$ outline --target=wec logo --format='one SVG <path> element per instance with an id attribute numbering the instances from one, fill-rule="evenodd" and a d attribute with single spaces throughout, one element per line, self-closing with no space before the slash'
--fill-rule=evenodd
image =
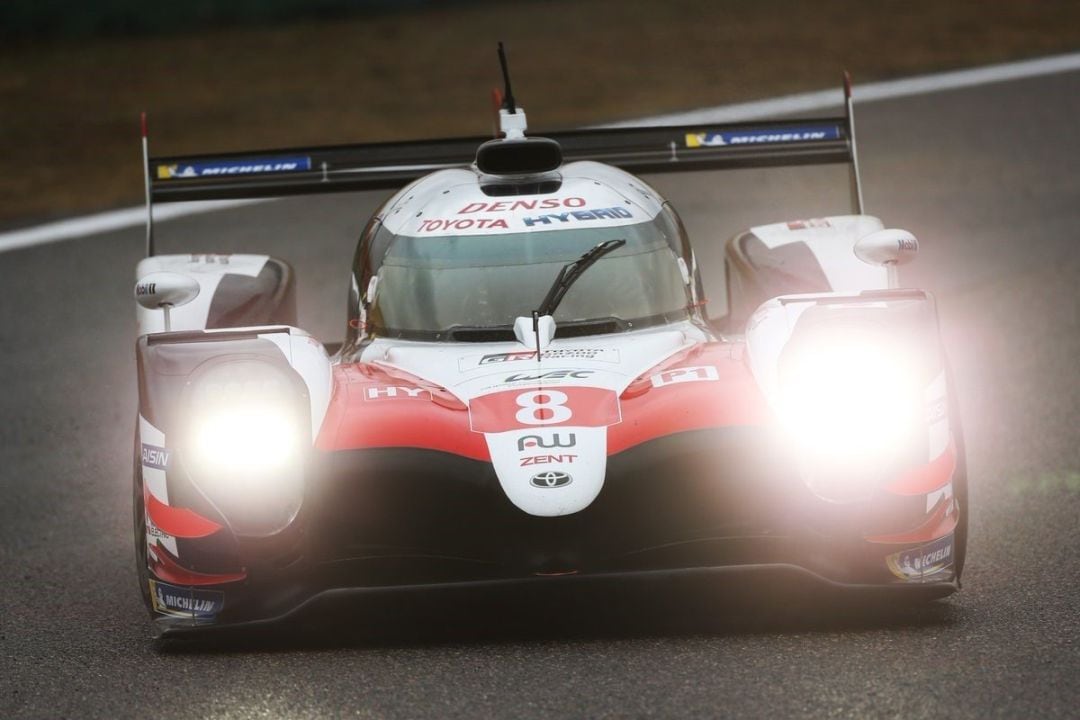
<path id="1" fill-rule="evenodd" d="M 553 379 L 586 379 L 595 372 L 591 370 L 554 370 L 536 374 L 525 374 L 517 373 L 506 378 L 504 382 L 509 383 L 525 381 L 533 381 Z"/>

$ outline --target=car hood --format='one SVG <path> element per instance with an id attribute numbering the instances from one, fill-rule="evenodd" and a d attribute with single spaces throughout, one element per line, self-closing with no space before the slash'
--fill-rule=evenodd
<path id="1" fill-rule="evenodd" d="M 410 377 L 444 391 L 468 408 L 470 431 L 483 435 L 494 470 L 508 499 L 521 510 L 536 516 L 568 515 L 584 509 L 598 496 L 604 484 L 608 453 L 608 428 L 622 421 L 619 397 L 633 381 L 665 361 L 709 340 L 701 329 L 689 322 L 641 331 L 555 340 L 537 357 L 535 350 L 519 343 L 423 343 L 378 339 L 365 349 L 360 360 L 399 376 Z"/>

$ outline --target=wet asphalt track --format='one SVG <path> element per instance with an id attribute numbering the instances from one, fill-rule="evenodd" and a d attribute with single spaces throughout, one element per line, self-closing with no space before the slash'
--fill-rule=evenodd
<path id="1" fill-rule="evenodd" d="M 154 647 L 135 583 L 130 526 L 130 447 L 135 399 L 131 284 L 143 240 L 138 229 L 0 255 L 0 569 L 0 717 L 595 717 L 599 716 L 1062 717 L 1080 714 L 1080 316 L 1080 73 L 871 104 L 858 110 L 868 209 L 921 238 L 923 255 L 903 279 L 937 291 L 966 423 L 973 505 L 970 553 L 962 593 L 922 608 L 839 606 L 792 589 L 733 599 L 700 587 L 655 587 L 609 593 L 475 596 L 385 600 L 336 612 L 332 631 L 295 628 L 277 638 L 239 637 L 213 645 Z M 292 200 L 188 219 L 160 227 L 164 251 L 268 251 L 290 260 L 301 273 L 301 324 L 328 340 L 340 336 L 352 243 L 377 197 L 341 196 Z M 800 171 L 789 183 L 751 171 L 722 179 L 674 175 L 657 181 L 681 209 L 715 278 L 721 239 L 745 224 L 822 214 L 813 177 Z M 706 222 L 706 210 L 724 219 L 717 227 Z M 837 211 L 843 194 L 825 197 Z"/>

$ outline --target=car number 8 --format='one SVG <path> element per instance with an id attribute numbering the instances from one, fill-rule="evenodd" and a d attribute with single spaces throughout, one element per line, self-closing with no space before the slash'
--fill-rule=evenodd
<path id="1" fill-rule="evenodd" d="M 528 425 L 542 425 L 562 423 L 572 418 L 572 411 L 566 404 L 569 399 L 565 393 L 553 390 L 537 390 L 521 394 L 516 399 L 516 404 L 521 408 L 515 415 L 517 422 Z"/>

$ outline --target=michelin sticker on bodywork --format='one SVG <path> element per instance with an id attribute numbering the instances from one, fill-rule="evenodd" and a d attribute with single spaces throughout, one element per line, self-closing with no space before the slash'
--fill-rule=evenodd
<path id="1" fill-rule="evenodd" d="M 954 545 L 953 534 L 914 549 L 907 550 L 888 556 L 886 562 L 891 572 L 897 577 L 903 580 L 914 581 L 927 581 L 952 566 Z"/>
<path id="2" fill-rule="evenodd" d="M 212 620 L 221 612 L 224 606 L 224 593 L 220 591 L 180 587 L 154 580 L 149 580 L 150 592 L 154 611 L 162 614 L 176 617 Z"/>

